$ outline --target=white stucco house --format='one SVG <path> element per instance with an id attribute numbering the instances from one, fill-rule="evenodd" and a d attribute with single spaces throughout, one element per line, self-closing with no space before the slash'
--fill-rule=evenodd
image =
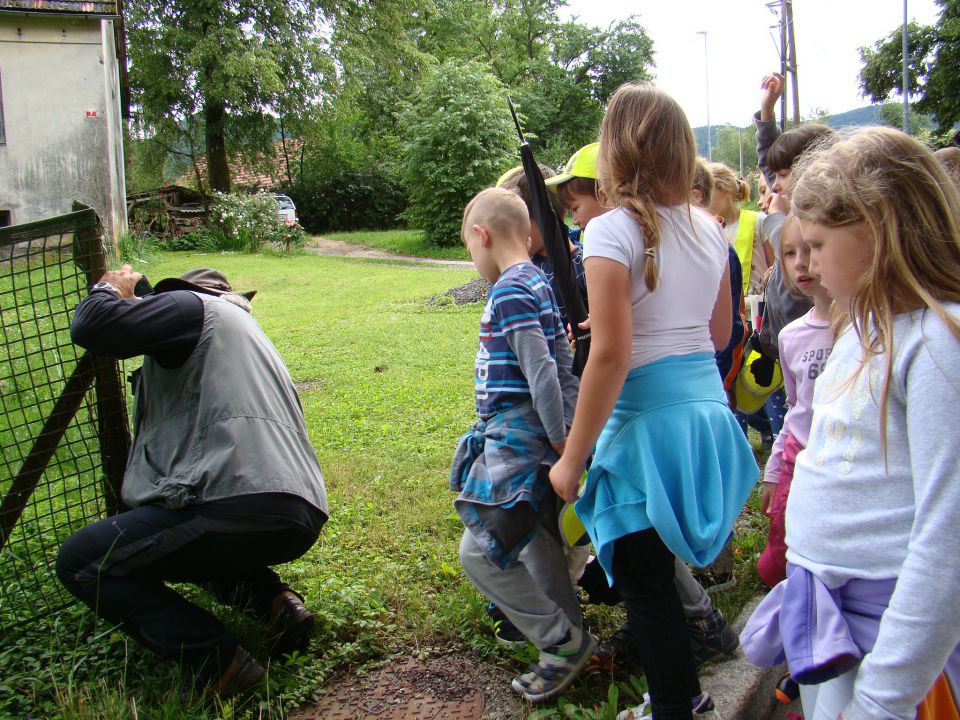
<path id="1" fill-rule="evenodd" d="M 70 212 L 75 200 L 94 208 L 103 221 L 108 243 L 127 230 L 119 77 L 114 26 L 117 15 L 116 2 L 65 0 L 0 0 L 0 226 L 26 223 Z"/>

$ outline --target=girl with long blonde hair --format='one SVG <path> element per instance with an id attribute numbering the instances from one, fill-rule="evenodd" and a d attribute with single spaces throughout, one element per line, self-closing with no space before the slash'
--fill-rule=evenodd
<path id="1" fill-rule="evenodd" d="M 591 221 L 584 262 L 591 301 L 591 353 L 582 377 L 575 417 L 564 453 L 549 475 L 556 492 L 574 505 L 590 535 L 601 565 L 640 624 L 633 643 L 647 676 L 654 718 L 688 718 L 710 706 L 709 696 L 701 692 L 690 650 L 681 603 L 673 582 L 675 555 L 698 566 L 710 563 L 722 549 L 759 472 L 750 447 L 728 407 L 713 352 L 726 346 L 732 325 L 727 243 L 717 223 L 707 212 L 689 206 L 696 156 L 695 140 L 684 113 L 673 99 L 650 84 L 621 85 L 611 98 L 601 128 L 597 172 L 602 191 L 613 209 Z M 579 501 L 578 489 L 587 458 L 597 448 Z"/>
<path id="2" fill-rule="evenodd" d="M 742 634 L 748 657 L 761 664 L 786 658 L 793 678 L 800 682 L 805 715 L 810 720 L 825 718 L 956 718 L 960 661 L 960 606 L 955 599 L 960 582 L 960 537 L 955 528 L 960 512 L 960 468 L 956 455 L 960 432 L 956 419 L 960 388 L 960 194 L 925 145 L 894 129 L 865 128 L 846 138 L 832 141 L 802 163 L 791 203 L 812 256 L 810 268 L 850 318 L 815 386 L 812 423 L 807 448 L 798 455 L 786 514 L 787 578 L 770 593 Z"/>

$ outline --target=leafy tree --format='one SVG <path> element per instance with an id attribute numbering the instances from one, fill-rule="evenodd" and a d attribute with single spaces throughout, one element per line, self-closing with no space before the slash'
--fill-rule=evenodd
<path id="1" fill-rule="evenodd" d="M 712 156 L 714 161 L 724 163 L 739 174 L 740 170 L 741 135 L 742 137 L 743 161 L 744 174 L 747 175 L 758 167 L 758 157 L 756 147 L 756 127 L 752 124 L 744 129 L 727 126 L 717 128 L 717 143 L 712 149 Z"/>
<path id="2" fill-rule="evenodd" d="M 335 70 L 314 22 L 320 9 L 315 0 L 130 0 L 126 5 L 132 98 L 143 121 L 170 150 L 183 152 L 190 138 L 189 125 L 201 127 L 210 184 L 213 190 L 229 191 L 228 151 L 251 149 L 263 151 L 269 148 L 276 129 L 276 117 L 298 113 L 314 104 Z"/>
<path id="3" fill-rule="evenodd" d="M 574 21 L 561 22 L 558 11 L 565 4 L 560 0 L 438 0 L 436 12 L 429 14 L 419 47 L 442 62 L 449 59 L 484 62 L 496 78 L 509 88 L 519 109 L 526 117 L 525 129 L 537 147 L 539 160 L 560 165 L 576 148 L 596 139 L 604 103 L 616 87 L 625 80 L 649 80 L 653 54 L 652 41 L 633 16 L 604 30 Z"/>
<path id="4" fill-rule="evenodd" d="M 463 209 L 471 197 L 482 188 L 491 184 L 505 168 L 517 163 L 516 150 L 518 141 L 505 107 L 506 88 L 481 65 L 451 60 L 433 68 L 401 117 L 406 133 L 404 175 L 408 189 L 410 206 L 407 213 L 413 223 L 424 230 L 426 242 L 438 246 L 452 246 L 459 242 L 460 223 Z"/>
<path id="5" fill-rule="evenodd" d="M 909 23 L 907 27 L 909 88 L 909 96 L 919 98 L 915 104 L 916 110 L 923 114 L 931 113 L 942 133 L 948 133 L 960 120 L 960 4 L 960 0 L 936 0 L 942 9 L 937 22 L 932 26 Z M 903 31 L 901 27 L 870 47 L 859 48 L 864 66 L 859 76 L 862 93 L 874 102 L 884 102 L 894 93 L 903 94 L 902 61 L 902 45 Z"/>

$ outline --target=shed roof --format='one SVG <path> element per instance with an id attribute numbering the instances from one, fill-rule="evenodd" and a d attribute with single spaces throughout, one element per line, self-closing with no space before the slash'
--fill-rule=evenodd
<path id="1" fill-rule="evenodd" d="M 9 11 L 99 16 L 117 16 L 117 2 L 113 1 L 93 0 L 0 0 L 0 11 Z"/>

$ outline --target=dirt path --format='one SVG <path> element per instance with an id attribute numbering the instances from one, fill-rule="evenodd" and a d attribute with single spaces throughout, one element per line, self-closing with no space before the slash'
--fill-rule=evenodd
<path id="1" fill-rule="evenodd" d="M 426 258 L 396 254 L 376 249 L 363 245 L 334 240 L 318 236 L 311 236 L 307 248 L 318 255 L 324 255 L 394 260 L 450 267 L 469 268 L 473 267 L 473 262 L 464 260 L 453 260 Z"/>

